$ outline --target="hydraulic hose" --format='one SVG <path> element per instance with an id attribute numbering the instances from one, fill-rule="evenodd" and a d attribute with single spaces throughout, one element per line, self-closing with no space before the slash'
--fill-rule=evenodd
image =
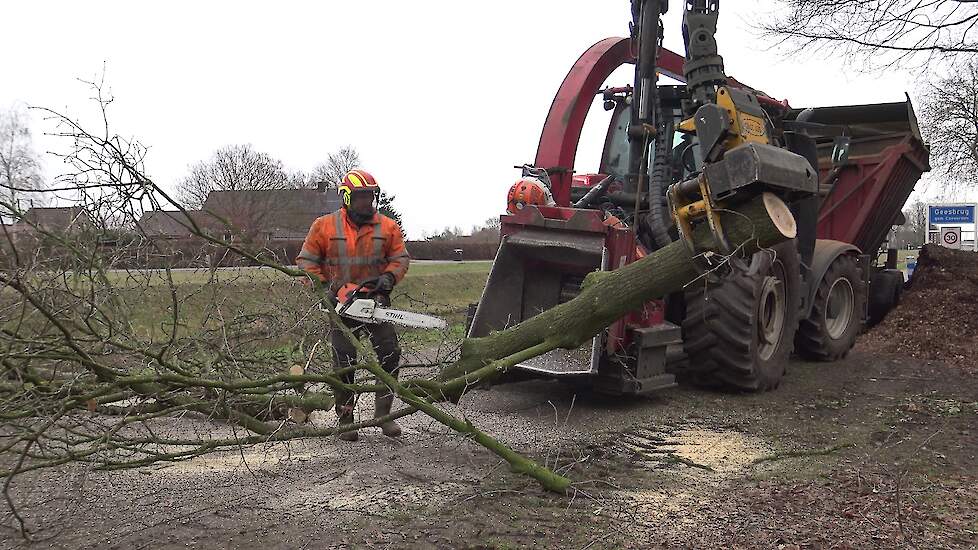
<path id="1" fill-rule="evenodd" d="M 594 203 L 606 195 L 607 190 L 614 179 L 614 175 L 609 175 L 589 189 L 584 196 L 573 204 L 573 208 L 588 208 Z"/>
<path id="2" fill-rule="evenodd" d="M 637 175 L 636 199 L 644 188 L 648 190 L 648 215 L 644 218 L 647 229 L 643 243 L 658 249 L 672 242 L 667 230 L 666 215 L 663 203 L 666 188 L 671 182 L 670 163 L 670 136 L 665 135 L 667 126 L 664 122 L 658 90 L 656 69 L 664 32 L 661 17 L 668 5 L 664 2 L 646 0 L 642 2 L 633 2 L 633 18 L 638 38 L 638 62 L 636 66 L 635 89 L 635 99 L 632 112 L 632 128 L 643 130 L 632 135 L 631 162 L 631 172 Z M 653 149 L 651 163 L 649 157 L 649 137 L 652 137 Z M 636 205 L 635 227 L 640 228 L 638 213 L 638 205 Z M 654 136 L 649 136 L 649 127 L 655 130 Z"/>
<path id="3" fill-rule="evenodd" d="M 657 129 L 654 141 L 654 153 L 649 172 L 648 197 L 649 214 L 645 217 L 656 249 L 661 248 L 673 242 L 668 232 L 668 217 L 664 203 L 665 191 L 672 181 L 671 172 L 671 134 L 668 130 L 669 126 L 663 119 L 659 94 L 655 91 L 653 99 Z"/>

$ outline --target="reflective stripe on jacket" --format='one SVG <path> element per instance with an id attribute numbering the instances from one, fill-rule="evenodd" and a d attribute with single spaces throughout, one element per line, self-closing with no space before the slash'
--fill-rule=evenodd
<path id="1" fill-rule="evenodd" d="M 359 227 L 348 218 L 346 208 L 342 208 L 336 212 L 317 218 L 312 225 L 296 260 L 298 267 L 330 283 L 336 288 L 350 282 L 359 283 L 387 272 L 393 273 L 396 282 L 400 282 L 408 271 L 409 257 L 400 228 L 395 221 L 379 213 L 375 214 L 373 221 Z"/>

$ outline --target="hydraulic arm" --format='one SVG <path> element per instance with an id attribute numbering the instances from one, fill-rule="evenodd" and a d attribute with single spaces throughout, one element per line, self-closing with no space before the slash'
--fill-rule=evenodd
<path id="1" fill-rule="evenodd" d="M 689 117 L 701 106 L 717 102 L 717 88 L 726 84 L 726 78 L 722 58 L 719 54 L 715 35 L 717 27 L 719 0 L 687 0 L 683 20 L 683 35 L 686 48 L 686 62 L 683 68 L 687 87 L 691 98 L 685 111 Z"/>

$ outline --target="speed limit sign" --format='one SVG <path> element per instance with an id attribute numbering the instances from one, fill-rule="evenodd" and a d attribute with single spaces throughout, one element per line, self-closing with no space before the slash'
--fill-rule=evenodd
<path id="1" fill-rule="evenodd" d="M 960 248 L 961 234 L 961 227 L 957 226 L 953 227 L 941 227 L 941 239 L 940 244 L 945 247 L 949 248 L 958 249 Z"/>

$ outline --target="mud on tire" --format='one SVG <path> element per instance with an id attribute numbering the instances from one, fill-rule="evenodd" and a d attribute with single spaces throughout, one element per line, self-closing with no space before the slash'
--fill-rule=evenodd
<path id="1" fill-rule="evenodd" d="M 746 268 L 735 268 L 718 283 L 695 282 L 685 293 L 686 311 L 682 326 L 685 350 L 690 359 L 684 374 L 695 384 L 745 391 L 764 391 L 778 387 L 793 346 L 794 336 L 798 325 L 801 296 L 799 257 L 795 241 L 791 240 L 755 254 Z"/>
<path id="2" fill-rule="evenodd" d="M 862 326 L 861 322 L 866 296 L 866 289 L 861 276 L 861 271 L 855 259 L 849 255 L 842 255 L 834 260 L 819 283 L 809 316 L 801 321 L 795 341 L 796 350 L 802 357 L 822 361 L 833 361 L 844 357 L 853 346 Z"/>

